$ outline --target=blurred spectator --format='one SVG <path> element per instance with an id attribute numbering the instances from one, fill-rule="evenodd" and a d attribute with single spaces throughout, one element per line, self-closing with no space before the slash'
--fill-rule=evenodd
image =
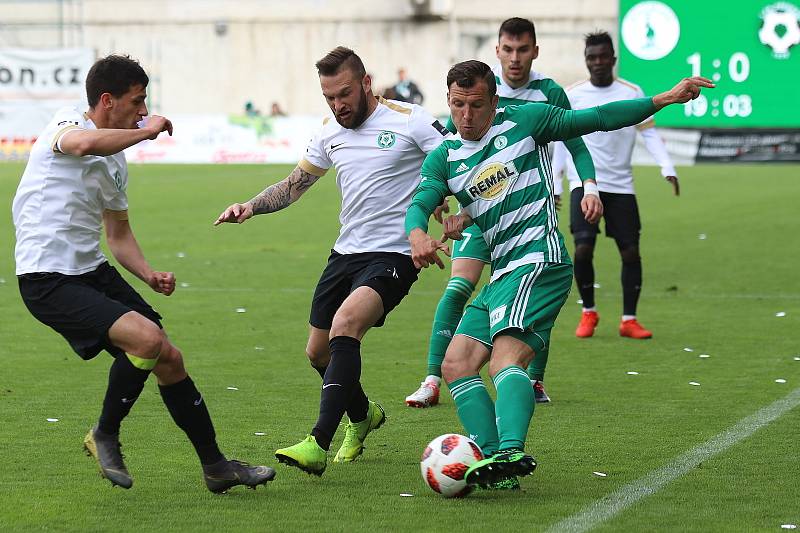
<path id="1" fill-rule="evenodd" d="M 408 78 L 404 68 L 400 68 L 398 71 L 398 81 L 393 88 L 396 95 L 395 99 L 409 103 L 422 104 L 423 100 L 423 95 L 415 83 Z"/>
<path id="2" fill-rule="evenodd" d="M 394 87 L 387 87 L 383 92 L 381 96 L 386 99 L 393 100 L 397 100 L 399 99 Z"/>
<path id="3" fill-rule="evenodd" d="M 274 102 L 271 105 L 270 117 L 282 117 L 287 116 L 286 112 L 281 108 L 278 102 Z"/>
<path id="4" fill-rule="evenodd" d="M 261 115 L 261 112 L 254 105 L 252 101 L 246 101 L 244 108 L 245 115 L 249 117 L 257 117 Z"/>

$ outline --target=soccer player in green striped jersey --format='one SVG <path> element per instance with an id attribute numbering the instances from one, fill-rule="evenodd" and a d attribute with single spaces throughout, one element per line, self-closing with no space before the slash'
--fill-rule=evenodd
<path id="1" fill-rule="evenodd" d="M 447 77 L 449 107 L 459 135 L 445 141 L 427 156 L 421 170 L 422 178 L 406 216 L 406 227 L 415 266 L 443 265 L 436 251 L 446 250 L 445 238 L 461 239 L 463 230 L 474 223 L 481 231 L 491 253 L 491 279 L 465 311 L 447 351 L 442 368 L 465 430 L 482 448 L 487 458 L 472 465 L 466 474 L 467 483 L 488 486 L 534 472 L 535 459 L 523 451 L 534 407 L 533 390 L 525 369 L 536 354 L 548 348 L 551 328 L 571 288 L 572 265 L 558 229 L 550 164 L 544 148 L 549 141 L 572 138 L 596 131 L 608 131 L 637 124 L 666 105 L 685 102 L 699 95 L 701 87 L 714 87 L 707 78 L 686 78 L 669 91 L 653 97 L 615 102 L 589 109 L 573 111 L 545 104 L 534 103 L 497 109 L 496 81 L 488 65 L 474 60 L 454 65 Z M 443 240 L 435 240 L 427 234 L 428 218 L 447 195 L 455 195 L 463 210 L 445 221 Z M 595 180 L 584 181 L 583 215 L 592 216 L 602 209 Z M 478 372 L 487 363 L 498 397 L 493 403 Z"/>
<path id="2" fill-rule="evenodd" d="M 474 226 L 465 230 L 463 239 L 452 249 L 451 278 L 438 303 L 433 321 L 428 353 L 428 374 L 418 389 L 406 398 L 406 405 L 421 408 L 429 407 L 438 404 L 441 376 L 441 363 L 466 304 L 479 282 L 485 265 L 491 263 L 490 252 L 478 228 Z M 496 81 L 499 108 L 533 102 L 539 102 L 570 109 L 570 103 L 562 87 L 552 79 L 532 69 L 532 64 L 539 54 L 534 23 L 529 20 L 516 17 L 504 20 L 499 29 L 496 53 L 499 64 L 492 69 Z M 580 136 L 565 142 L 581 180 L 595 179 L 595 170 L 590 153 Z M 538 354 L 528 369 L 537 403 L 545 403 L 550 401 L 543 384 L 548 352 L 543 351 Z M 456 129 L 451 118 L 446 127 L 455 134 Z M 560 203 L 557 195 L 556 206 Z"/>

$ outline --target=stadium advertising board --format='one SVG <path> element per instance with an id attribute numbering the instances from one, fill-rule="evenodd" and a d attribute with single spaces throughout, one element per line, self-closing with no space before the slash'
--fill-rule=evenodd
<path id="1" fill-rule="evenodd" d="M 732 2 L 728 0 L 666 0 L 662 1 L 620 0 L 620 16 L 619 75 L 641 86 L 646 94 L 653 94 L 673 85 L 677 77 L 702 75 L 713 80 L 718 87 L 683 106 L 675 106 L 658 113 L 659 126 L 685 128 L 800 128 L 800 108 L 797 104 L 800 81 L 800 1 L 749 0 L 745 2 Z"/>
<path id="2" fill-rule="evenodd" d="M 45 49 L 38 50 L 13 48 L 0 50 L 0 160 L 22 161 L 27 159 L 31 147 L 37 136 L 59 108 L 71 105 L 85 105 L 86 100 L 84 84 L 89 69 L 95 58 L 93 50 L 85 48 Z"/>
<path id="3" fill-rule="evenodd" d="M 297 163 L 304 153 L 310 136 L 322 123 L 322 117 L 304 116 L 282 117 L 253 117 L 218 114 L 202 115 L 177 115 L 169 117 L 174 126 L 174 136 L 160 135 L 155 141 L 145 141 L 125 150 L 127 160 L 133 163 Z"/>

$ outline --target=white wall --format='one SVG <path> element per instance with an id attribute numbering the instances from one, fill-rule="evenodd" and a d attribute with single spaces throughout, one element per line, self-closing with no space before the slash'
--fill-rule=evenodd
<path id="1" fill-rule="evenodd" d="M 490 13 L 485 0 L 432 0 L 432 4 L 443 7 L 441 20 L 413 21 L 410 0 L 371 0 L 337 1 L 308 0 L 236 1 L 204 0 L 109 0 L 0 1 L 0 46 L 42 47 L 64 45 L 91 46 L 99 56 L 114 52 L 127 53 L 140 60 L 151 76 L 151 107 L 162 113 L 239 113 L 247 99 L 266 112 L 274 100 L 292 114 L 322 114 L 327 109 L 319 91 L 314 62 L 337 45 L 348 45 L 358 52 L 380 88 L 394 83 L 398 66 L 404 66 L 426 96 L 425 106 L 434 113 L 446 112 L 444 78 L 449 67 L 456 61 L 477 58 L 493 64 L 497 28 L 504 19 L 515 15 L 530 18 L 536 23 L 540 55 L 533 67 L 566 85 L 585 77 L 581 36 L 587 32 L 602 28 L 616 34 L 617 0 L 493 0 Z"/>

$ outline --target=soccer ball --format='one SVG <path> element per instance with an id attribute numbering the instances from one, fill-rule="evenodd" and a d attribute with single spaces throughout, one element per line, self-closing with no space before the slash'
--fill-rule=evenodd
<path id="1" fill-rule="evenodd" d="M 422 455 L 420 465 L 423 479 L 432 490 L 446 497 L 462 497 L 468 495 L 473 488 L 467 486 L 464 476 L 470 465 L 484 458 L 481 450 L 477 444 L 467 437 L 456 434 L 445 434 L 436 438 L 428 444 Z"/>

